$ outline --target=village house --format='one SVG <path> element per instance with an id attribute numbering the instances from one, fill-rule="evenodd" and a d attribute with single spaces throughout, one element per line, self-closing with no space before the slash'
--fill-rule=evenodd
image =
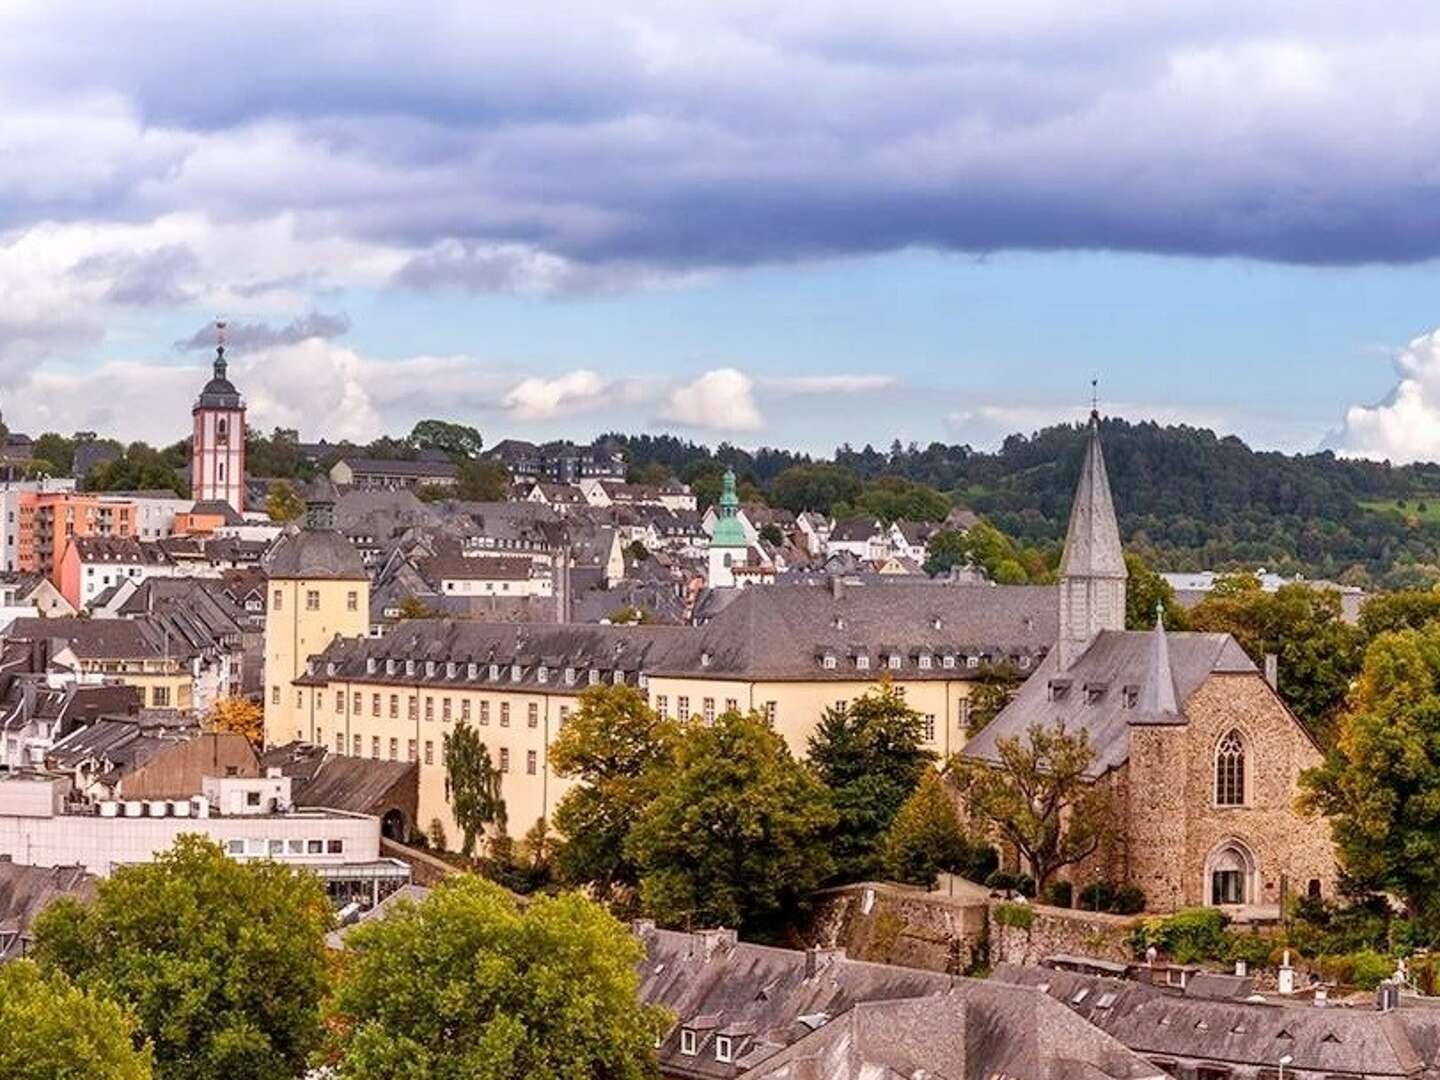
<path id="1" fill-rule="evenodd" d="M 1093 414 L 1060 569 L 1059 631 L 1055 646 L 1002 712 L 962 750 L 966 759 L 997 764 L 1001 739 L 1024 739 L 1032 725 L 1063 725 L 1068 732 L 1085 731 L 1095 752 L 1087 777 L 1111 792 L 1119 835 L 1088 864 L 1072 871 L 1077 881 L 1103 878 L 1139 886 L 1155 911 L 1207 903 L 1277 915 L 1285 893 L 1332 896 L 1336 876 L 1328 823 L 1297 810 L 1301 773 L 1322 761 L 1318 745 L 1234 639 L 1226 634 L 1168 632 L 1159 620 L 1150 631 L 1125 630 L 1127 572 L 1099 437 L 1098 417 Z"/>

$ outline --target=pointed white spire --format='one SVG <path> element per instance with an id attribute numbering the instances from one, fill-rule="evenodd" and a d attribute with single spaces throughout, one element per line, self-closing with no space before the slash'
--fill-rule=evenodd
<path id="1" fill-rule="evenodd" d="M 1067 670 L 1087 649 L 1101 631 L 1124 629 L 1127 573 L 1113 501 L 1100 442 L 1098 410 L 1092 409 L 1083 461 L 1072 508 L 1059 574 L 1060 630 L 1057 661 L 1060 670 Z"/>
<path id="2" fill-rule="evenodd" d="M 1150 649 L 1145 678 L 1141 688 L 1139 707 L 1142 712 L 1152 715 L 1179 715 L 1179 709 L 1163 620 L 1163 602 L 1156 602 L 1156 623 L 1151 635 Z"/>

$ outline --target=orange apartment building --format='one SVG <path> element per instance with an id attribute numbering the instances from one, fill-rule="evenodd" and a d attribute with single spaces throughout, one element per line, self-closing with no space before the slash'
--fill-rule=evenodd
<path id="1" fill-rule="evenodd" d="M 80 536 L 128 537 L 134 535 L 135 513 L 134 503 L 97 494 L 68 491 L 44 492 L 21 492 L 17 504 L 16 568 L 21 571 L 39 573 L 54 580 L 66 545 L 71 537 Z"/>

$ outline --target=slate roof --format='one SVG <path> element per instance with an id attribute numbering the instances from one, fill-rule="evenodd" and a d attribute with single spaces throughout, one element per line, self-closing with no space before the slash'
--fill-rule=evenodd
<path id="1" fill-rule="evenodd" d="M 346 580 L 369 580 L 361 555 L 344 537 L 334 531 L 298 530 L 282 536 L 264 557 L 262 564 L 269 578 L 313 580 L 325 579 Z"/>
<path id="2" fill-rule="evenodd" d="M 880 675 L 885 658 L 893 652 L 904 659 L 897 673 L 905 678 L 963 678 L 969 670 L 964 659 L 973 655 L 986 664 L 1012 663 L 1028 671 L 1048 648 L 1057 635 L 1058 605 L 1053 586 L 943 587 L 929 584 L 843 587 L 837 597 L 832 589 L 805 585 L 752 587 L 742 590 L 680 649 L 669 652 L 652 674 L 694 674 L 705 668 L 715 676 L 807 680 L 849 680 Z M 941 664 L 946 653 L 957 657 L 956 666 L 947 670 Z M 931 657 L 930 668 L 919 667 L 921 656 Z M 835 658 L 834 668 L 823 666 L 826 654 Z M 860 655 L 869 660 L 867 669 L 856 665 Z"/>
<path id="3" fill-rule="evenodd" d="M 1282 1055 L 1291 1055 L 1294 1070 L 1371 1077 L 1430 1077 L 1436 1075 L 1440 1011 L 1433 1008 L 1403 1008 L 1386 1013 L 1371 1009 L 1323 1008 L 1209 1000 L 1169 994 L 1157 987 L 1142 983 L 1003 963 L 996 966 L 992 978 L 1002 982 L 1039 988 L 1130 1048 L 1151 1058 L 1187 1058 L 1233 1066 L 1272 1067 Z"/>
<path id="4" fill-rule="evenodd" d="M 77 617 L 27 618 L 15 619 L 4 634 L 9 639 L 57 641 L 69 647 L 79 659 L 92 661 L 157 658 L 162 655 L 162 646 L 141 620 L 119 619 L 86 619 Z"/>
<path id="5" fill-rule="evenodd" d="M 418 567 L 427 578 L 433 581 L 454 580 L 486 580 L 527 581 L 533 576 L 535 568 L 534 560 L 525 556 L 439 556 L 418 560 Z"/>
<path id="6" fill-rule="evenodd" d="M 457 475 L 457 468 L 451 461 L 386 459 L 347 456 L 338 459 L 349 468 L 355 477 L 368 476 L 447 477 L 452 478 Z"/>
<path id="7" fill-rule="evenodd" d="M 851 518 L 836 521 L 831 529 L 828 540 L 832 542 L 864 542 L 883 534 L 884 530 L 877 518 Z"/>
<path id="8" fill-rule="evenodd" d="M 259 757 L 262 770 L 279 767 L 283 775 L 292 777 L 292 801 L 299 807 L 317 807 L 369 815 L 384 801 L 395 786 L 418 772 L 418 763 L 380 760 L 334 754 L 325 748 L 303 743 L 291 743 L 267 750 Z"/>
<path id="9" fill-rule="evenodd" d="M 1146 679 L 1155 655 L 1154 631 L 1103 631 L 1063 675 L 1058 670 L 1058 657 L 1052 652 L 1023 684 L 1010 703 L 961 750 L 965 757 L 983 761 L 998 762 L 997 740 L 1022 736 L 1034 722 L 1052 726 L 1059 720 L 1071 731 L 1086 729 L 1096 753 L 1087 774 L 1096 778 L 1128 760 L 1130 725 L 1153 723 L 1185 723 L 1184 701 L 1214 673 L 1258 673 L 1258 669 L 1230 635 L 1215 633 L 1165 633 L 1175 698 L 1182 710 L 1177 714 L 1155 713 L 1144 708 Z M 1135 704 L 1126 705 L 1133 693 Z"/>
<path id="10" fill-rule="evenodd" d="M 71 537 L 70 542 L 81 562 L 156 565 L 168 565 L 171 561 L 164 549 L 156 544 L 142 542 L 132 537 L 113 537 L 89 535 Z"/>
<path id="11" fill-rule="evenodd" d="M 52 746 L 46 755 L 46 763 L 51 769 L 72 770 L 92 763 L 96 778 L 108 784 L 112 784 L 164 753 L 201 735 L 198 725 L 174 725 L 144 724 L 135 720 L 101 719 L 95 723 L 79 728 Z"/>
<path id="12" fill-rule="evenodd" d="M 1085 453 L 1072 507 L 1059 573 L 1061 578 L 1077 576 L 1125 579 L 1127 575 L 1113 501 L 1100 444 L 1098 414 L 1092 413 L 1088 431 Z"/>
<path id="13" fill-rule="evenodd" d="M 62 896 L 73 896 L 88 901 L 94 896 L 97 878 L 78 866 L 37 867 L 0 860 L 0 963 L 23 956 L 28 949 L 30 924 L 50 903 Z"/>

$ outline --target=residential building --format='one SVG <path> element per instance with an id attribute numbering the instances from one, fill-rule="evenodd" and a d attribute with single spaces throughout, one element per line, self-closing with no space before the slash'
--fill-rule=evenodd
<path id="1" fill-rule="evenodd" d="M 952 1077 L 979 1080 L 1107 1079 L 1166 1080 L 1166 1075 L 1114 1038 L 1043 993 L 1011 984 L 850 960 L 842 949 L 788 950 L 742 942 L 730 930 L 665 931 L 644 920 L 634 926 L 646 953 L 637 970 L 641 1000 L 666 1008 L 676 1019 L 657 1047 L 661 1074 L 670 1080 L 893 1080 Z"/>
<path id="2" fill-rule="evenodd" d="M 38 490 L 20 492 L 17 501 L 17 521 L 15 569 L 42 574 L 53 579 L 66 546 L 72 538 L 90 536 L 125 538 L 135 536 L 134 505 L 130 501 L 96 494 L 61 491 Z"/>
<path id="3" fill-rule="evenodd" d="M 64 616 L 76 614 L 77 609 L 67 601 L 52 581 L 38 574 L 4 570 L 0 575 L 0 634 L 15 618 Z"/>
<path id="4" fill-rule="evenodd" d="M 228 378 L 223 335 L 225 324 L 217 322 L 218 339 L 211 380 L 205 385 L 192 409 L 193 432 L 190 477 L 192 493 L 197 503 L 220 502 L 229 505 L 237 515 L 245 512 L 246 479 L 245 474 L 246 409 L 240 394 Z"/>
<path id="5" fill-rule="evenodd" d="M 68 604 L 77 611 L 88 609 L 99 596 L 124 581 L 140 581 L 150 577 L 175 575 L 176 567 L 163 548 L 152 542 L 142 542 L 132 536 L 76 536 L 67 542 L 55 572 L 55 583 Z"/>
<path id="6" fill-rule="evenodd" d="M 266 750 L 260 757 L 261 766 L 267 773 L 276 769 L 292 780 L 292 799 L 295 806 L 325 808 L 374 816 L 380 820 L 382 837 L 407 843 L 413 833 L 424 830 L 429 823 L 418 818 L 419 767 L 417 762 L 380 760 L 349 755 L 337 731 L 335 749 L 297 742 Z"/>
<path id="7" fill-rule="evenodd" d="M 27 643 L 6 645 L 0 687 L 0 767 L 9 772 L 41 768 L 52 746 L 74 732 L 108 718 L 123 718 L 137 716 L 144 701 L 136 688 L 117 683 L 86 684 L 45 673 L 43 657 Z"/>
<path id="8" fill-rule="evenodd" d="M 25 957 L 33 949 L 34 939 L 30 925 L 51 903 L 62 897 L 71 897 L 85 903 L 94 897 L 97 878 L 78 866 L 57 866 L 41 867 L 19 864 L 10 859 L 0 858 L 0 964 Z"/>
<path id="9" fill-rule="evenodd" d="M 617 448 L 601 440 L 585 448 L 566 441 L 560 441 L 539 445 L 521 440 L 506 439 L 498 443 L 483 455 L 488 458 L 498 461 L 506 467 L 515 481 L 528 483 L 547 481 L 562 484 L 574 484 L 593 478 L 623 481 L 627 471 L 624 455 Z"/>
<path id="10" fill-rule="evenodd" d="M 195 505 L 195 499 L 181 497 L 169 489 L 145 489 L 108 492 L 109 496 L 130 502 L 134 508 L 133 536 L 141 540 L 157 540 L 174 535 L 177 531 L 177 516 L 189 513 Z"/>
<path id="11" fill-rule="evenodd" d="M 68 478 L 43 478 L 34 480 L 0 482 L 0 570 L 11 572 L 20 570 L 19 557 L 21 511 L 21 496 L 27 494 L 67 492 L 74 493 L 76 485 L 75 480 Z"/>
<path id="12" fill-rule="evenodd" d="M 1071 873 L 1077 881 L 1103 879 L 1140 886 L 1155 911 L 1209 903 L 1277 916 L 1287 890 L 1316 897 L 1332 894 L 1336 876 L 1328 821 L 1299 812 L 1300 775 L 1323 760 L 1319 747 L 1235 640 L 1229 634 L 1168 632 L 1158 618 L 1152 631 L 1125 630 L 1126 570 L 1099 435 L 1098 415 L 1093 414 L 1061 564 L 1056 645 L 1025 682 L 1009 705 L 961 751 L 970 760 L 995 764 L 1004 738 L 1022 738 L 1035 723 L 1086 732 L 1094 753 L 1086 778 L 1110 791 L 1119 827 L 1115 839 Z"/>
<path id="13" fill-rule="evenodd" d="M 5 641 L 42 646 L 46 656 L 45 670 L 81 683 L 119 682 L 139 690 L 146 708 L 187 711 L 195 708 L 199 656 L 188 643 L 170 634 L 160 623 L 145 619 L 89 619 L 77 617 L 16 619 L 5 633 Z"/>
<path id="14" fill-rule="evenodd" d="M 262 775 L 258 757 L 248 741 L 240 733 L 203 731 L 197 723 L 165 723 L 148 716 L 124 719 L 104 718 L 77 728 L 51 746 L 45 755 L 44 769 L 70 777 L 74 791 L 89 799 L 122 799 L 139 800 L 185 798 L 201 790 L 206 776 L 258 778 Z"/>
<path id="15" fill-rule="evenodd" d="M 417 563 L 420 573 L 433 584 L 441 596 L 526 596 L 549 597 L 554 593 L 552 576 L 548 564 L 524 555 L 510 556 L 451 555 L 422 558 Z"/>
<path id="16" fill-rule="evenodd" d="M 411 460 L 387 460 L 359 457 L 343 457 L 329 469 L 328 478 L 340 488 L 357 488 L 363 490 L 397 490 L 430 487 L 451 488 L 457 484 L 457 468 L 449 459 L 433 460 L 424 457 Z"/>
<path id="17" fill-rule="evenodd" d="M 878 518 L 863 517 L 837 520 L 833 524 L 826 540 L 825 551 L 827 555 L 848 554 L 862 561 L 883 559 L 890 554 L 890 539 L 888 531 Z"/>

